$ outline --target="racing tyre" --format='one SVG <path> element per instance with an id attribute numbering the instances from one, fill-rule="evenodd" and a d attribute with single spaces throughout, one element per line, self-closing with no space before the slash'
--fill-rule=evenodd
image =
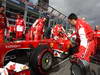
<path id="1" fill-rule="evenodd" d="M 29 65 L 30 63 L 30 68 L 37 73 L 42 74 L 47 74 L 50 69 L 51 69 L 53 61 L 53 55 L 49 47 L 45 45 L 42 45 L 38 46 L 38 47 L 34 49 L 30 57 L 30 61 Z"/>

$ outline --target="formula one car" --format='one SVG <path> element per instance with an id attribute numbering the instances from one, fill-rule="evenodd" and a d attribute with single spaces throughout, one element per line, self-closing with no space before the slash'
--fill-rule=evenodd
<path id="1" fill-rule="evenodd" d="M 23 64 L 27 64 L 30 68 L 31 70 L 36 72 L 40 74 L 41 72 L 41 74 L 48 73 L 49 69 L 52 67 L 53 61 L 54 56 L 58 56 L 57 53 L 61 54 L 60 55 L 60 56 L 64 54 L 66 54 L 67 55 L 69 51 L 68 51 L 71 46 L 71 44 L 70 40 L 66 40 L 58 39 L 60 40 L 48 39 L 45 39 L 41 40 L 31 40 L 25 41 L 27 40 L 16 41 L 4 43 L 0 44 L 0 67 L 2 67 L 8 63 L 10 61 L 11 61 Z"/>
<path id="2" fill-rule="evenodd" d="M 0 67 L 3 67 L 5 65 L 10 61 L 21 63 L 29 65 L 31 69 L 37 71 L 37 70 L 43 73 L 48 71 L 50 68 L 52 64 L 53 57 L 51 48 L 48 46 L 48 44 L 43 41 L 14 41 L 16 42 L 12 42 L 1 44 L 0 45 Z"/>
<path id="3" fill-rule="evenodd" d="M 15 35 L 15 28 L 14 26 L 10 26 L 9 28 L 8 26 L 8 37 L 7 35 L 9 42 L 4 43 L 0 44 L 0 67 L 2 67 L 6 65 L 9 61 L 15 62 L 23 64 L 27 64 L 31 70 L 36 72 L 40 74 L 43 74 L 48 73 L 48 72 L 52 66 L 54 57 L 62 57 L 64 58 L 69 56 L 69 48 L 73 47 L 72 46 L 71 41 L 69 39 L 65 40 L 61 38 L 57 40 L 52 39 L 54 38 L 48 38 L 50 39 L 43 38 L 39 40 L 32 40 L 32 37 L 31 40 L 25 40 L 15 41 L 14 38 L 16 37 L 12 37 Z"/>

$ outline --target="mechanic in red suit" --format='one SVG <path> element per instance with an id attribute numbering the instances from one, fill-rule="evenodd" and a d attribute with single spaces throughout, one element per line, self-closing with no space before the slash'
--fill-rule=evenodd
<path id="1" fill-rule="evenodd" d="M 51 32 L 51 36 L 56 40 L 60 38 L 64 38 L 67 39 L 67 36 L 63 27 L 62 24 L 57 24 L 52 28 Z"/>
<path id="2" fill-rule="evenodd" d="M 44 24 L 46 20 L 46 18 L 40 18 L 38 19 L 34 22 L 34 23 L 31 28 L 31 35 L 29 36 L 33 37 L 34 35 L 34 40 L 40 40 L 41 39 L 43 35 L 43 30 L 45 29 L 43 29 L 45 24 Z"/>
<path id="3" fill-rule="evenodd" d="M 75 26 L 76 31 L 78 40 L 79 42 L 78 52 L 74 54 L 74 56 L 80 59 L 87 60 L 85 61 L 90 62 L 90 58 L 89 57 L 94 53 L 95 49 L 94 33 L 93 29 L 92 29 L 88 23 L 82 19 L 79 19 L 76 14 L 73 13 L 68 16 L 68 21 L 71 25 Z"/>
<path id="4" fill-rule="evenodd" d="M 6 20 L 7 20 L 5 15 L 4 12 L 5 9 L 4 6 L 0 6 L 0 43 L 4 43 L 4 33 L 7 26 Z"/>
<path id="5" fill-rule="evenodd" d="M 16 27 L 16 40 L 19 39 L 21 39 L 22 38 L 24 33 L 26 29 L 26 24 L 21 14 L 17 14 L 16 25 L 15 23 Z"/>

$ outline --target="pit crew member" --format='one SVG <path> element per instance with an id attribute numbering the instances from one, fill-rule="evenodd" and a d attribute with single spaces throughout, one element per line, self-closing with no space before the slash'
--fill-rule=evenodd
<path id="1" fill-rule="evenodd" d="M 36 40 L 40 40 L 42 38 L 43 34 L 44 26 L 46 24 L 44 24 L 46 20 L 46 18 L 40 18 L 36 20 L 33 24 L 30 30 L 29 31 L 29 36 L 27 37 L 26 35 L 26 39 L 27 39 L 34 40 L 32 39 Z"/>
<path id="2" fill-rule="evenodd" d="M 51 33 L 51 37 L 52 37 L 56 40 L 60 38 L 68 39 L 67 38 L 67 36 L 65 31 L 62 25 L 63 24 L 57 24 L 52 28 Z"/>
<path id="3" fill-rule="evenodd" d="M 90 57 L 95 51 L 95 46 L 94 35 L 94 31 L 93 30 L 87 22 L 82 19 L 78 18 L 76 14 L 72 13 L 68 16 L 68 21 L 71 25 L 75 26 L 76 34 L 77 32 L 77 37 L 78 41 L 76 42 L 79 42 L 78 52 L 74 54 L 75 57 L 86 61 L 89 62 L 90 62 Z"/>
<path id="4" fill-rule="evenodd" d="M 16 25 L 16 40 L 17 40 L 22 38 L 24 33 L 26 29 L 26 24 L 21 14 L 17 14 Z"/>
<path id="5" fill-rule="evenodd" d="M 4 43 L 4 34 L 5 30 L 7 27 L 7 22 L 6 19 L 7 21 L 6 16 L 4 13 L 4 9 L 5 10 L 4 6 L 0 6 L 0 43 Z"/>

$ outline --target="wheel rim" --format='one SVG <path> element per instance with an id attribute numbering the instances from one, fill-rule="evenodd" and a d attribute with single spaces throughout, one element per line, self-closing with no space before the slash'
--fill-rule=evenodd
<path id="1" fill-rule="evenodd" d="M 44 54 L 42 58 L 42 68 L 45 70 L 47 70 L 51 67 L 52 63 L 52 57 L 51 53 L 48 52 Z"/>

